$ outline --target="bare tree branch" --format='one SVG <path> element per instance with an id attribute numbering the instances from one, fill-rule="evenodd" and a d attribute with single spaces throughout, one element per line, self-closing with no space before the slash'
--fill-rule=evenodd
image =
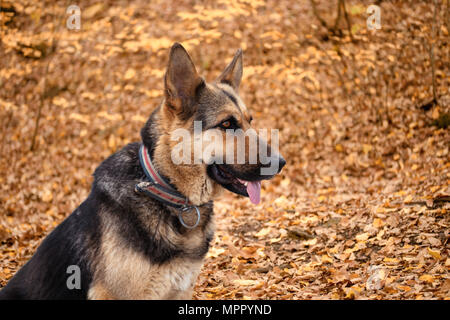
<path id="1" fill-rule="evenodd" d="M 345 4 L 345 0 L 339 0 L 338 6 L 340 2 L 340 4 L 342 7 L 344 14 L 345 19 L 347 23 L 347 27 L 349 35 L 352 41 L 353 41 L 351 22 L 350 18 L 347 12 Z"/>
<path id="2" fill-rule="evenodd" d="M 319 21 L 323 27 L 325 27 L 328 31 L 332 32 L 332 31 L 328 26 L 325 20 L 322 19 L 317 10 L 316 3 L 315 4 L 314 0 L 310 0 L 311 5 L 313 10 L 313 13 Z"/>
<path id="3" fill-rule="evenodd" d="M 445 15 L 445 19 L 447 30 L 449 33 L 450 31 L 450 1 L 447 1 L 447 6 Z"/>
<path id="4" fill-rule="evenodd" d="M 65 17 L 63 14 L 58 21 L 58 16 L 55 16 L 54 23 L 52 27 L 52 34 L 56 35 L 52 39 L 52 43 L 51 47 L 53 51 L 53 56 L 49 57 L 49 61 L 47 63 L 45 71 L 44 76 L 43 82 L 41 90 L 40 101 L 35 121 L 35 125 L 31 142 L 30 151 L 34 150 L 36 146 L 36 139 L 38 135 L 39 129 L 39 125 L 40 121 L 46 93 L 47 89 L 47 75 L 49 70 L 50 64 L 55 54 L 60 34 L 57 36 L 56 31 L 55 25 L 60 26 L 62 25 L 62 22 Z M 68 0 L 66 2 L 66 8 L 69 2 Z"/>
<path id="5" fill-rule="evenodd" d="M 437 7 L 438 5 L 437 0 L 434 0 L 434 13 L 433 17 L 432 36 L 433 38 L 430 45 L 429 50 L 431 64 L 432 74 L 432 83 L 433 97 L 434 103 L 438 104 L 437 88 L 436 77 L 435 64 L 434 49 L 435 43 L 437 36 Z"/>

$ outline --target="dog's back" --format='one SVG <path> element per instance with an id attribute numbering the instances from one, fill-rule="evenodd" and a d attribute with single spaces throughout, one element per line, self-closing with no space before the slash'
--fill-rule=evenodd
<path id="1" fill-rule="evenodd" d="M 94 197 L 90 197 L 79 207 L 73 213 L 45 238 L 32 258 L 23 266 L 0 292 L 0 299 L 86 299 L 90 281 L 93 278 L 89 263 L 90 259 L 95 253 L 98 240 L 98 218 L 96 214 L 95 201 Z M 69 289 L 66 282 L 69 276 L 68 269 L 70 265 L 79 267 L 80 273 L 80 289 Z"/>

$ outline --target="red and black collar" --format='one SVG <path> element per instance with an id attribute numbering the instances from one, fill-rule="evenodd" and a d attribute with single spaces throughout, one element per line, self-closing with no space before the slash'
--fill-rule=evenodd
<path id="1" fill-rule="evenodd" d="M 195 228 L 198 224 L 200 220 L 200 213 L 198 208 L 190 202 L 188 198 L 179 192 L 162 176 L 158 172 L 152 162 L 148 149 L 142 144 L 139 150 L 139 155 L 140 163 L 149 181 L 147 181 L 136 184 L 135 189 L 138 192 L 146 195 L 152 198 L 177 209 L 180 209 L 179 219 L 182 225 L 187 228 Z M 195 209 L 197 214 L 197 222 L 191 226 L 186 225 L 181 215 L 184 212 L 192 210 Z"/>

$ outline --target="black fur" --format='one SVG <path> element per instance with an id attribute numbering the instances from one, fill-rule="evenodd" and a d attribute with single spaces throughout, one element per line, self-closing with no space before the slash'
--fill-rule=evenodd
<path id="1" fill-rule="evenodd" d="M 117 232 L 129 246 L 146 255 L 152 263 L 161 264 L 177 257 L 185 257 L 191 259 L 202 259 L 208 250 L 213 235 L 208 235 L 202 245 L 188 252 L 176 246 L 162 236 L 146 227 L 146 222 L 156 218 L 161 224 L 168 224 L 174 232 L 182 234 L 187 231 L 181 224 L 171 208 L 151 198 L 135 193 L 134 188 L 135 184 L 146 179 L 138 158 L 139 143 L 131 143 L 108 158 L 94 172 L 94 181 L 91 192 L 87 199 L 44 240 L 30 261 L 26 263 L 0 292 L 0 299 L 86 299 L 92 278 L 101 240 L 101 221 L 107 221 L 117 227 Z M 68 276 L 67 267 L 71 265 L 78 265 L 81 270 L 81 289 L 68 289 L 66 283 Z M 143 141 L 150 150 L 154 149 L 153 135 L 157 134 L 151 127 L 151 119 L 142 131 Z M 201 207 L 206 213 L 205 226 L 213 214 L 212 202 Z"/>
<path id="2" fill-rule="evenodd" d="M 99 241 L 99 222 L 97 211 L 102 202 L 93 193 L 43 241 L 30 261 L 23 266 L 0 292 L 0 299 L 85 299 L 92 277 L 90 262 L 92 256 L 97 252 Z M 68 277 L 67 268 L 71 265 L 76 265 L 80 267 L 81 273 L 81 289 L 68 290 L 66 283 Z"/>

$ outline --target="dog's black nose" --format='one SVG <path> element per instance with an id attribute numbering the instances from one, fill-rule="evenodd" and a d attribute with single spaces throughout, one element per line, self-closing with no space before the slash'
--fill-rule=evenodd
<path id="1" fill-rule="evenodd" d="M 280 154 L 279 159 L 279 168 L 278 173 L 280 172 L 285 165 L 286 163 L 286 161 Z"/>

